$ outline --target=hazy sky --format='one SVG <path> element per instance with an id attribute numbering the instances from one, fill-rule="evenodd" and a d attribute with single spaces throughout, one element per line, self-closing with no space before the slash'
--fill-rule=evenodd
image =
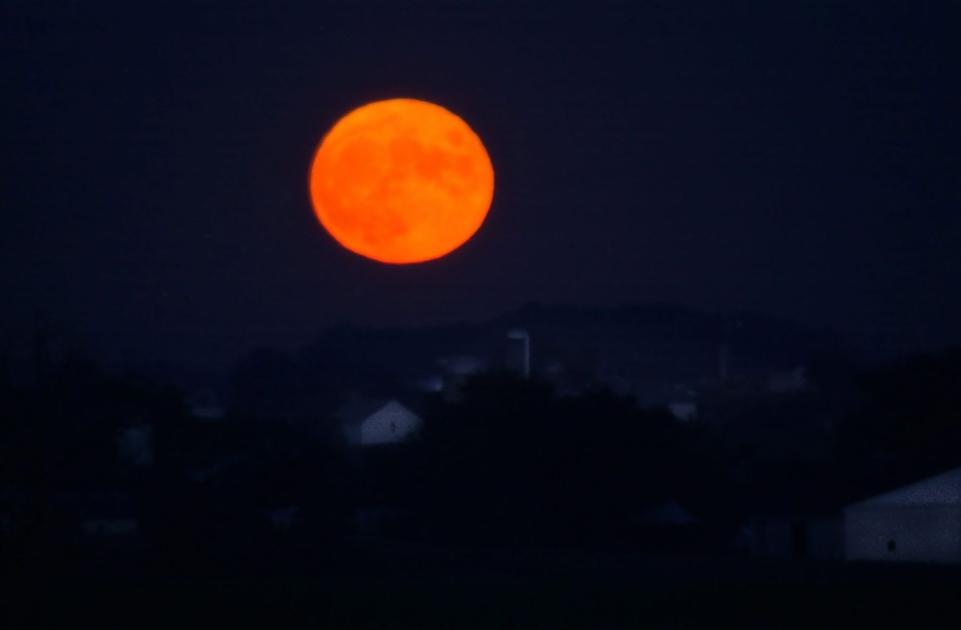
<path id="1" fill-rule="evenodd" d="M 482 318 L 533 300 L 591 305 L 660 300 L 713 309 L 749 309 L 844 329 L 899 330 L 940 341 L 961 339 L 961 122 L 961 4 L 954 2 L 689 2 L 568 4 L 501 2 L 462 3 L 386 2 L 199 2 L 194 6 L 3 0 L 2 33 L 5 137 L 0 240 L 0 289 L 8 331 L 39 313 L 72 325 L 109 350 L 178 358 L 223 357 L 256 344 L 297 345 L 333 321 L 403 324 Z M 402 96 L 432 100 L 462 115 L 485 140 L 496 170 L 495 200 L 487 221 L 473 240 L 447 258 L 418 266 L 386 267 L 344 251 L 320 229 L 309 204 L 306 176 L 316 143 L 338 116 L 367 101 Z"/>

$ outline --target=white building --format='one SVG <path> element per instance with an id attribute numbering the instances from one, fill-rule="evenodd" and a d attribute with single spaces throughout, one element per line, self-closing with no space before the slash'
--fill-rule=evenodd
<path id="1" fill-rule="evenodd" d="M 388 401 L 353 401 L 340 409 L 337 414 L 348 444 L 360 446 L 368 446 L 400 443 L 413 437 L 422 425 L 422 419 L 395 399 Z"/>
<path id="2" fill-rule="evenodd" d="M 951 563 L 961 563 L 961 467 L 853 504 L 845 508 L 845 549 L 847 560 L 858 560 Z"/>

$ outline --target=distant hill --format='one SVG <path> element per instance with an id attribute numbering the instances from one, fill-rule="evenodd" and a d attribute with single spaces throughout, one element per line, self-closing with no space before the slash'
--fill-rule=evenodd
<path id="1" fill-rule="evenodd" d="M 299 363 L 329 373 L 406 384 L 442 371 L 442 358 L 471 356 L 491 368 L 504 368 L 507 352 L 506 331 L 522 327 L 530 333 L 533 372 L 581 380 L 592 379 L 638 393 L 653 392 L 667 384 L 717 378 L 723 347 L 730 376 L 760 375 L 805 364 L 818 357 L 852 353 L 839 336 L 829 331 L 815 330 L 761 315 L 745 313 L 726 316 L 668 304 L 634 304 L 607 309 L 530 304 L 484 323 L 413 328 L 369 328 L 344 325 L 328 329 L 295 357 Z"/>

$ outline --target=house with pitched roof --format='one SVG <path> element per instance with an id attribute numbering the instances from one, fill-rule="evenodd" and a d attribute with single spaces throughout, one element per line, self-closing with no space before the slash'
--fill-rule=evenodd
<path id="1" fill-rule="evenodd" d="M 420 430 L 423 422 L 421 418 L 407 407 L 396 400 L 371 400 L 355 399 L 340 407 L 336 414 L 347 443 L 354 446 L 371 446 L 401 443 L 410 439 Z"/>

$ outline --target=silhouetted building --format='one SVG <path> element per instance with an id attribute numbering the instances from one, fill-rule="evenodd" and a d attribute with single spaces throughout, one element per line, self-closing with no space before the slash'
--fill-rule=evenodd
<path id="1" fill-rule="evenodd" d="M 837 514 L 758 514 L 751 517 L 739 532 L 737 543 L 740 548 L 752 557 L 781 560 L 839 560 L 843 558 L 843 521 Z"/>
<path id="2" fill-rule="evenodd" d="M 697 403 L 693 400 L 675 400 L 667 404 L 667 408 L 674 418 L 682 422 L 689 422 L 695 420 L 698 414 Z"/>
<path id="3" fill-rule="evenodd" d="M 123 493 L 107 490 L 98 492 L 67 493 L 55 497 L 51 504 L 52 509 L 59 517 L 59 522 L 65 527 L 61 534 L 69 537 L 73 534 L 80 534 L 83 540 L 91 541 L 102 538 L 130 538 L 140 533 L 141 522 L 135 507 L 130 497 Z"/>
<path id="4" fill-rule="evenodd" d="M 666 503 L 655 505 L 643 511 L 637 518 L 637 522 L 647 526 L 664 527 L 688 527 L 697 524 L 697 519 L 691 515 L 688 511 L 676 502 L 671 501 Z"/>
<path id="5" fill-rule="evenodd" d="M 280 532 L 288 532 L 297 527 L 302 522 L 302 511 L 300 506 L 292 505 L 271 509 L 266 512 L 267 519 L 273 529 Z"/>
<path id="6" fill-rule="evenodd" d="M 800 392 L 808 389 L 808 381 L 806 371 L 804 367 L 797 367 L 791 370 L 772 372 L 768 377 L 768 389 L 771 393 L 780 394 L 787 394 Z"/>
<path id="7" fill-rule="evenodd" d="M 189 408 L 191 416 L 197 420 L 209 422 L 213 422 L 223 420 L 225 416 L 225 408 L 220 398 L 211 392 L 207 391 L 194 393 L 188 400 Z"/>
<path id="8" fill-rule="evenodd" d="M 468 378 L 482 371 L 486 367 L 483 361 L 474 356 L 464 355 L 443 358 L 438 361 L 443 370 L 442 383 L 442 390 L 446 399 L 455 401 L 459 398 L 461 388 Z"/>
<path id="9" fill-rule="evenodd" d="M 138 423 L 120 429 L 117 439 L 117 447 L 120 460 L 129 465 L 140 468 L 147 468 L 153 465 L 154 461 L 153 436 L 153 428 L 150 424 Z"/>

